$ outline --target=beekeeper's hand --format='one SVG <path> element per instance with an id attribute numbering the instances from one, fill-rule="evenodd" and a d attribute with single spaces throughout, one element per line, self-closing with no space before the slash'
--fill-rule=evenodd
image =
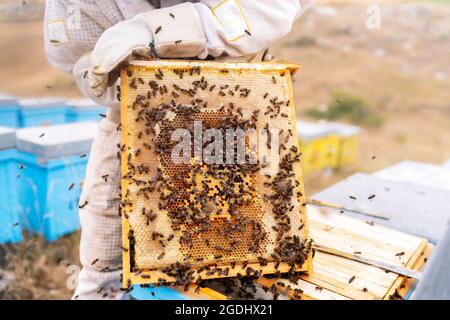
<path id="1" fill-rule="evenodd" d="M 120 107 L 119 94 L 119 81 L 117 78 L 114 83 L 108 82 L 106 79 L 105 83 L 100 86 L 95 86 L 95 89 L 91 88 L 90 83 L 94 81 L 94 76 L 91 71 L 92 68 L 90 62 L 91 52 L 88 52 L 79 58 L 72 68 L 72 74 L 77 85 L 84 95 L 89 98 L 93 101 L 100 105 L 111 107 Z M 98 91 L 101 87 L 102 92 Z"/>
<path id="2" fill-rule="evenodd" d="M 98 40 L 90 58 L 91 69 L 89 71 L 89 85 L 96 96 L 101 96 L 105 91 L 108 86 L 116 81 L 118 76 L 118 66 L 122 63 L 127 61 L 133 56 L 137 56 L 146 59 L 151 59 L 151 53 L 150 44 L 153 40 L 153 34 L 145 20 L 141 15 L 138 15 L 131 19 L 120 22 L 105 31 Z"/>

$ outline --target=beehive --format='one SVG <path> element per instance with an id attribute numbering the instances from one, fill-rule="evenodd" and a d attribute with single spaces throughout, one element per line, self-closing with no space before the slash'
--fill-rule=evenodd
<path id="1" fill-rule="evenodd" d="M 121 212 L 123 219 L 123 285 L 150 283 L 165 284 L 169 282 L 181 285 L 201 279 L 246 275 L 256 276 L 280 272 L 311 271 L 311 250 L 305 211 L 300 159 L 296 135 L 296 127 L 291 80 L 291 73 L 297 69 L 297 65 L 269 63 L 225 63 L 190 61 L 134 61 L 121 72 L 122 192 Z M 196 147 L 190 148 L 188 162 L 175 163 L 172 154 L 174 144 L 168 134 L 182 128 L 195 135 L 195 123 L 202 122 L 201 135 L 213 127 L 226 135 L 225 129 L 245 128 L 257 132 L 257 144 L 249 135 L 243 139 L 247 163 L 228 162 L 227 154 L 219 157 L 224 163 L 212 164 L 202 160 L 202 151 L 199 159 Z M 275 150 L 271 145 L 277 141 L 281 145 Z M 252 154 L 258 161 L 248 163 Z M 238 150 L 234 143 L 233 150 Z"/>

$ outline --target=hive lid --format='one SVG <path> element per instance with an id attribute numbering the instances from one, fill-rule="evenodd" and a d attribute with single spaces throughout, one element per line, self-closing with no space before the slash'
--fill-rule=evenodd
<path id="1" fill-rule="evenodd" d="M 48 158 L 46 159 L 73 155 L 77 155 L 89 152 L 93 140 L 97 131 L 98 126 L 98 122 L 81 122 L 68 124 L 57 125 L 46 127 L 36 127 L 17 130 L 17 148 L 22 151 L 31 153 L 39 157 Z"/>
<path id="2" fill-rule="evenodd" d="M 361 132 L 361 128 L 351 125 L 339 123 L 329 123 L 330 127 L 336 131 L 338 133 L 343 136 L 347 137 L 356 135 L 360 133 Z"/>
<path id="3" fill-rule="evenodd" d="M 337 130 L 331 126 L 326 123 L 315 122 L 297 121 L 297 133 L 299 137 L 306 140 L 310 140 L 321 137 L 329 135 L 337 132 Z"/>
<path id="4" fill-rule="evenodd" d="M 444 231 L 446 223 L 449 218 L 450 206 L 448 199 L 449 191 L 416 184 L 411 184 L 383 179 L 369 174 L 358 173 L 314 195 L 312 199 L 356 209 L 363 212 L 376 214 L 380 213 L 391 216 L 389 220 L 373 217 L 366 217 L 366 219 L 409 233 L 437 241 Z M 362 215 L 350 212 L 345 212 L 351 215 L 362 217 Z M 367 199 L 372 195 L 376 196 L 371 200 Z M 356 200 L 349 198 L 354 196 Z"/>
<path id="5" fill-rule="evenodd" d="M 410 161 L 403 161 L 384 169 L 377 171 L 373 175 L 377 177 L 389 180 L 421 185 L 450 190 L 450 171 L 440 166 L 425 163 Z"/>
<path id="6" fill-rule="evenodd" d="M 90 99 L 84 98 L 86 99 L 71 99 L 66 101 L 65 104 L 75 109 L 85 110 L 86 109 L 93 109 L 104 108 L 104 107 L 96 103 Z"/>
<path id="7" fill-rule="evenodd" d="M 1 92 L 0 93 L 0 107 L 5 106 L 17 105 L 17 98 L 11 95 Z"/>
<path id="8" fill-rule="evenodd" d="M 32 109 L 51 108 L 56 108 L 65 106 L 64 99 L 62 98 L 28 98 L 26 99 L 20 99 L 19 102 L 20 106 L 24 109 Z"/>
<path id="9" fill-rule="evenodd" d="M 11 128 L 4 127 L 0 127 L 0 150 L 12 148 L 14 148 L 16 143 L 16 137 L 15 130 Z"/>

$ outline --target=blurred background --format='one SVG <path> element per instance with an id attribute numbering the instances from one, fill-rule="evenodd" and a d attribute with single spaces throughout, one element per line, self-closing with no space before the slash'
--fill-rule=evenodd
<path id="1" fill-rule="evenodd" d="M 299 120 L 308 122 L 299 133 L 305 152 L 304 174 L 306 194 L 313 194 L 357 172 L 370 173 L 407 159 L 440 165 L 450 158 L 450 0 L 384 1 L 372 1 L 316 0 L 314 5 L 295 25 L 290 35 L 273 46 L 272 51 L 273 56 L 298 62 L 303 66 L 296 76 L 295 88 L 297 116 Z M 1 174 L 1 187 L 10 190 L 13 183 L 29 198 L 31 209 L 21 214 L 44 215 L 53 197 L 69 193 L 70 206 L 51 210 L 77 212 L 77 195 L 82 184 L 85 163 L 88 157 L 91 126 L 83 136 L 71 126 L 85 120 L 99 121 L 103 108 L 84 102 L 62 100 L 82 98 L 71 76 L 60 72 L 48 65 L 44 54 L 42 21 L 45 1 L 16 1 L 0 0 L 0 93 L 19 97 L 19 103 L 16 127 L 28 127 L 18 136 L 16 161 L 11 168 L 0 152 Z M 0 241 L 0 299 L 70 299 L 78 264 L 78 249 L 79 235 L 76 220 L 65 230 L 59 230 L 60 226 L 47 226 L 44 231 L 27 232 L 44 227 L 37 222 L 22 223 L 12 219 L 1 222 L 9 228 L 23 229 L 21 235 Z M 62 130 L 73 133 L 67 140 L 57 142 L 67 148 L 58 147 L 56 156 L 53 142 Z M 54 174 L 67 176 L 60 190 L 50 183 Z M 42 125 L 56 125 L 69 122 L 59 132 L 46 129 Z M 379 25 L 369 20 L 378 8 L 382 10 Z M 29 97 L 57 98 L 44 100 L 20 100 Z M 2 195 L 1 201 L 5 203 L 15 196 Z M 38 183 L 45 180 L 45 186 L 35 188 Z M 337 122 L 351 127 L 336 126 Z M 5 176 L 15 171 L 13 177 Z M 39 212 L 33 212 L 37 204 Z"/>

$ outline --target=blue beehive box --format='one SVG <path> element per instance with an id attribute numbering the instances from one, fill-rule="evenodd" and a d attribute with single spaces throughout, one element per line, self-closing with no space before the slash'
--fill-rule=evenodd
<path id="1" fill-rule="evenodd" d="M 19 111 L 20 111 L 19 105 L 17 99 L 14 97 L 0 92 L 0 126 L 10 127 L 14 128 L 18 128 L 20 125 Z"/>
<path id="2" fill-rule="evenodd" d="M 65 103 L 63 99 L 53 98 L 41 98 L 39 99 L 23 99 L 19 101 L 21 109 L 20 114 L 20 119 L 21 127 L 28 127 L 45 126 L 58 124 L 62 124 L 66 122 L 66 115 L 68 107 Z"/>
<path id="3" fill-rule="evenodd" d="M 19 222 L 19 206 L 17 190 L 17 183 L 19 172 L 19 168 L 16 160 L 17 152 L 15 149 L 16 139 L 14 130 L 10 128 L 0 127 L 0 244 L 5 243 L 15 243 L 20 241 L 22 237 L 21 232 L 21 225 Z"/>
<path id="4" fill-rule="evenodd" d="M 68 107 L 66 117 L 67 122 L 90 121 L 97 121 L 101 118 L 100 114 L 104 114 L 106 111 L 106 107 L 97 104 L 89 99 L 76 99 L 72 100 L 65 101 Z"/>
<path id="5" fill-rule="evenodd" d="M 166 287 L 154 287 L 144 288 L 139 285 L 135 285 L 132 290 L 130 294 L 134 299 L 139 300 L 191 300 L 188 295 L 181 291 L 176 290 L 172 288 Z"/>
<path id="6" fill-rule="evenodd" d="M 21 171 L 22 176 L 19 180 L 18 186 L 21 205 L 21 220 L 25 229 L 42 235 L 49 241 L 54 241 L 64 235 L 74 232 L 79 228 L 78 209 L 78 204 L 81 191 L 81 184 L 84 179 L 87 161 L 85 156 L 89 151 L 98 126 L 97 122 L 80 122 L 82 123 L 67 124 L 44 127 L 22 129 L 17 131 L 17 147 L 19 151 L 18 158 L 23 167 Z"/>

